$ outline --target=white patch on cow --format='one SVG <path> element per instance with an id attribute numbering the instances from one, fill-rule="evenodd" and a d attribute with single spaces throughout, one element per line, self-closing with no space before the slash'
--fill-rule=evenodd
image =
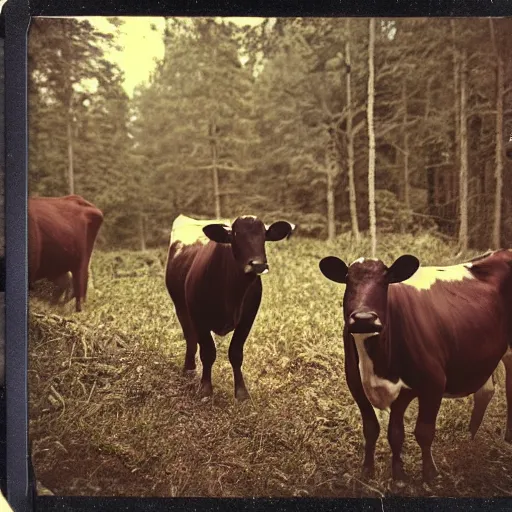
<path id="1" fill-rule="evenodd" d="M 173 259 L 177 257 L 182 252 L 183 248 L 183 244 L 181 242 L 177 242 L 176 249 L 175 253 L 174 254 Z"/>
<path id="2" fill-rule="evenodd" d="M 419 290 L 428 290 L 438 281 L 452 282 L 461 281 L 464 279 L 475 279 L 469 269 L 473 266 L 472 263 L 466 263 L 451 266 L 439 267 L 421 267 L 408 279 L 402 282 L 404 284 L 415 288 Z"/>
<path id="3" fill-rule="evenodd" d="M 359 263 L 363 263 L 366 261 L 379 261 L 378 258 L 370 258 L 360 257 L 352 262 L 349 266 L 351 266 L 354 264 Z"/>
<path id="4" fill-rule="evenodd" d="M 256 219 L 256 216 L 252 215 L 244 215 L 239 218 L 243 219 Z"/>
<path id="5" fill-rule="evenodd" d="M 204 227 L 210 224 L 218 223 L 223 224 L 227 227 L 231 227 L 231 221 L 227 219 L 215 220 L 200 220 L 185 216 L 180 214 L 173 223 L 171 232 L 170 245 L 176 242 L 180 242 L 184 245 L 190 245 L 199 242 L 206 244 L 209 240 L 203 232 L 203 227 Z"/>
<path id="6" fill-rule="evenodd" d="M 381 410 L 388 410 L 393 402 L 398 396 L 402 388 L 410 389 L 400 378 L 396 384 L 375 374 L 373 362 L 368 355 L 364 344 L 365 340 L 370 337 L 379 333 L 368 333 L 362 334 L 352 333 L 354 339 L 359 358 L 359 368 L 361 379 L 365 393 L 372 406 Z"/>

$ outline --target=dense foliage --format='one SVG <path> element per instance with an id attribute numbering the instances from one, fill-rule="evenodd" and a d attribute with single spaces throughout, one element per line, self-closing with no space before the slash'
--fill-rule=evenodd
<path id="1" fill-rule="evenodd" d="M 269 220 L 280 216 L 297 222 L 303 235 L 322 238 L 346 231 L 368 230 L 368 131 L 366 114 L 368 97 L 368 19 L 268 19 L 251 29 L 216 19 L 167 19 L 164 35 L 165 53 L 148 83 L 140 86 L 130 100 L 122 88 L 122 71 L 107 58 L 120 22 L 112 19 L 113 34 L 98 33 L 88 21 L 73 19 L 34 19 L 30 32 L 30 192 L 42 195 L 63 195 L 72 189 L 98 205 L 106 213 L 100 241 L 103 247 L 142 248 L 166 244 L 172 219 L 179 213 L 208 217 L 255 213 Z M 512 245 L 512 164 L 501 157 L 503 140 L 511 128 L 510 108 L 512 69 L 506 51 L 512 44 L 512 19 L 413 19 L 379 20 L 376 25 L 375 48 L 374 124 L 376 141 L 375 175 L 377 226 L 379 232 L 436 230 L 443 238 L 458 241 L 461 249 Z M 354 216 L 350 216 L 350 174 L 354 175 Z"/>

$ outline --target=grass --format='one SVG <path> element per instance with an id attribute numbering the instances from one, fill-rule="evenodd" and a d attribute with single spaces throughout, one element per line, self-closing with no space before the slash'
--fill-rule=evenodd
<path id="1" fill-rule="evenodd" d="M 405 486 L 394 485 L 390 478 L 390 453 L 386 438 L 387 416 L 381 418 L 382 429 L 377 447 L 375 480 L 363 480 L 360 475 L 363 447 L 360 413 L 346 386 L 341 335 L 342 326 L 341 301 L 344 288 L 325 279 L 318 270 L 318 260 L 332 253 L 350 261 L 370 251 L 367 239 L 356 246 L 347 235 L 331 243 L 299 239 L 267 245 L 271 272 L 264 277 L 264 299 L 245 348 L 244 373 L 252 400 L 241 404 L 234 402 L 232 373 L 227 354 L 230 337 L 217 338 L 218 356 L 213 370 L 214 398 L 197 398 L 199 375 L 192 379 L 180 376 L 186 346 L 162 277 L 166 251 L 95 253 L 93 263 L 95 289 L 81 314 L 73 313 L 73 302 L 61 309 L 52 308 L 41 298 L 42 290 L 30 300 L 29 350 L 30 430 L 35 468 L 39 480 L 56 494 L 136 496 L 294 496 L 349 497 L 394 495 L 417 496 L 495 496 L 512 494 L 512 448 L 502 440 L 506 412 L 503 377 L 476 439 L 471 443 L 467 429 L 473 399 L 443 400 L 433 451 L 442 477 L 429 487 L 421 483 L 421 455 L 413 435 L 417 407 L 415 400 L 406 413 L 405 465 L 413 480 Z M 428 235 L 412 237 L 387 234 L 379 244 L 379 255 L 388 264 L 405 251 L 417 255 L 424 264 L 454 263 L 454 248 Z"/>

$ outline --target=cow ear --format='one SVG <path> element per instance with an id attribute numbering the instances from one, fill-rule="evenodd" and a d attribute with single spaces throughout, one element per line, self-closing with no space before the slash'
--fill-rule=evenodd
<path id="1" fill-rule="evenodd" d="M 338 258 L 334 256 L 329 256 L 322 259 L 319 264 L 320 269 L 322 273 L 326 278 L 335 282 L 345 284 L 347 279 L 348 268 L 345 262 Z"/>
<path id="2" fill-rule="evenodd" d="M 291 233 L 292 229 L 292 225 L 285 221 L 277 221 L 270 225 L 266 230 L 266 241 L 278 241 L 283 239 Z"/>
<path id="3" fill-rule="evenodd" d="M 221 224 L 211 224 L 203 227 L 203 231 L 206 236 L 211 240 L 218 243 L 231 243 L 232 240 L 231 229 L 225 225 Z"/>
<path id="4" fill-rule="evenodd" d="M 390 284 L 393 283 L 399 283 L 408 279 L 416 272 L 420 265 L 419 260 L 415 256 L 409 255 L 402 255 L 392 264 L 387 271 L 388 280 Z"/>

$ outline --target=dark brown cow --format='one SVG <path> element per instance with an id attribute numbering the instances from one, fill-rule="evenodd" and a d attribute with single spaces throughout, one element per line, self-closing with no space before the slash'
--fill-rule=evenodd
<path id="1" fill-rule="evenodd" d="M 203 369 L 200 392 L 204 397 L 212 394 L 211 370 L 216 357 L 216 349 L 212 333 L 222 336 L 234 331 L 229 348 L 229 357 L 234 376 L 235 397 L 241 400 L 249 398 L 242 373 L 243 348 L 259 308 L 262 295 L 262 285 L 260 275 L 269 271 L 265 250 L 265 242 L 282 240 L 291 232 L 291 225 L 283 220 L 266 227 L 261 220 L 253 216 L 238 217 L 232 224 L 227 220 L 224 224 L 198 220 L 180 215 L 173 224 L 166 268 L 166 285 L 182 327 L 187 346 L 183 372 L 196 370 L 195 356 L 198 343 Z"/>
<path id="2" fill-rule="evenodd" d="M 81 303 L 86 297 L 88 281 L 90 259 L 96 238 L 103 221 L 103 214 L 99 209 L 78 195 L 72 195 L 63 197 L 39 197 L 29 198 L 28 207 L 29 265 L 29 284 L 45 278 L 52 281 L 62 288 L 67 272 L 72 272 L 73 290 L 76 300 L 76 311 L 81 311 Z"/>
<path id="3" fill-rule="evenodd" d="M 364 474 L 372 475 L 374 470 L 374 453 L 380 427 L 373 407 L 390 410 L 388 438 L 392 452 L 392 472 L 395 479 L 405 479 L 401 453 L 404 436 L 404 413 L 410 402 L 417 397 L 420 406 L 414 435 L 422 450 L 423 478 L 429 482 L 438 472 L 431 453 L 437 415 L 443 397 L 463 397 L 477 392 L 485 386 L 512 342 L 512 251 L 500 250 L 471 262 L 447 267 L 419 267 L 419 261 L 412 255 L 400 256 L 389 269 L 380 260 L 360 258 L 348 266 L 338 258 L 331 256 L 321 260 L 320 269 L 327 278 L 347 285 L 343 299 L 345 368 L 348 386 L 362 414 L 365 443 Z M 507 432 L 512 427 L 509 413 Z"/>

